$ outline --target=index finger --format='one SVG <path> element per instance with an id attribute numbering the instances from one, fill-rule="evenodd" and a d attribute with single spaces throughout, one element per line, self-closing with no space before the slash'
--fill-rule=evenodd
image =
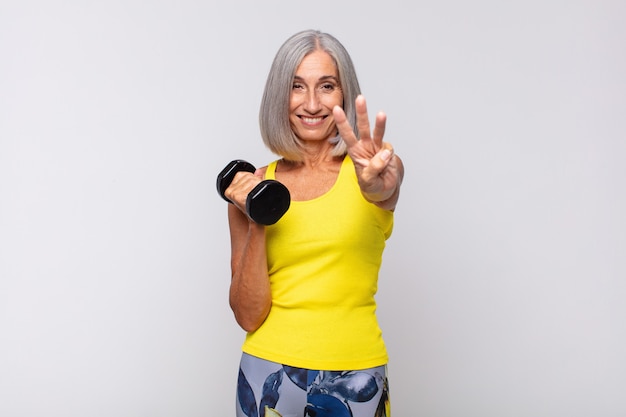
<path id="1" fill-rule="evenodd" d="M 337 105 L 333 109 L 333 115 L 339 134 L 346 144 L 347 146 L 351 146 L 358 142 L 355 134 L 353 129 L 346 117 L 345 113 L 341 107 Z"/>

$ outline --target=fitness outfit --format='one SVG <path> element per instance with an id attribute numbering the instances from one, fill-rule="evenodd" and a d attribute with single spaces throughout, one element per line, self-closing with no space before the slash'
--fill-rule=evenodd
<path id="1" fill-rule="evenodd" d="M 282 417 L 291 416 L 279 407 L 290 402 L 282 397 L 298 388 L 301 403 L 292 414 L 302 417 L 305 405 L 310 416 L 342 417 L 339 410 L 324 414 L 323 410 L 338 406 L 350 410 L 346 416 L 383 416 L 384 403 L 388 402 L 386 370 L 387 353 L 375 313 L 378 275 L 385 243 L 393 228 L 393 213 L 366 201 L 360 191 L 352 160 L 346 155 L 334 186 L 320 197 L 305 201 L 292 201 L 289 210 L 276 224 L 266 227 L 266 241 L 272 304 L 269 314 L 260 328 L 246 336 L 238 383 L 237 416 L 265 415 L 264 404 L 281 413 Z M 274 180 L 277 160 L 268 165 L 265 178 Z M 365 410 L 363 415 L 354 412 L 358 409 Z M 356 386 L 362 386 L 358 394 L 355 390 Z"/>
<path id="2" fill-rule="evenodd" d="M 390 417 L 390 406 L 385 365 L 368 369 L 353 371 L 328 371 L 312 370 L 288 366 L 268 361 L 243 353 L 241 360 L 238 381 L 236 417 L 264 416 L 299 417 L 307 416 L 316 417 Z"/>

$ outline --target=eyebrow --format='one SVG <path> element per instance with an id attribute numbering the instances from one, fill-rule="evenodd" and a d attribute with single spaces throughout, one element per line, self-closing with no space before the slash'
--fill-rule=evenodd
<path id="1" fill-rule="evenodd" d="M 338 83 L 338 77 L 331 75 L 327 75 L 320 77 L 318 81 L 323 81 L 332 80 Z M 295 75 L 293 80 L 304 81 L 304 78 L 301 77 L 297 75 Z"/>

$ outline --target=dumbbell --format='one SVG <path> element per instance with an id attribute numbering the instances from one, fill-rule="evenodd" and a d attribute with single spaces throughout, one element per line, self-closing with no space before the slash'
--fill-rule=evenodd
<path id="1" fill-rule="evenodd" d="M 254 222 L 264 225 L 271 225 L 275 223 L 283 216 L 290 206 L 290 195 L 288 189 L 281 183 L 275 180 L 268 179 L 262 181 L 253 188 L 247 196 L 246 203 L 246 211 L 248 215 Z M 242 160 L 233 160 L 217 175 L 217 190 L 221 197 L 228 202 L 233 203 L 225 195 L 225 191 L 230 185 L 236 173 L 242 171 L 253 173 L 257 170 L 253 165 L 246 161 Z"/>

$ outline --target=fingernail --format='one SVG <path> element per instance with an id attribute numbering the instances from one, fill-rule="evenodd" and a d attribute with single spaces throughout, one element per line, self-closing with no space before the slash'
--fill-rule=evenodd
<path id="1" fill-rule="evenodd" d="M 382 151 L 380 157 L 381 155 L 381 159 L 382 159 L 385 161 L 389 160 L 391 156 L 392 153 L 391 152 L 389 149 L 386 149 Z"/>

